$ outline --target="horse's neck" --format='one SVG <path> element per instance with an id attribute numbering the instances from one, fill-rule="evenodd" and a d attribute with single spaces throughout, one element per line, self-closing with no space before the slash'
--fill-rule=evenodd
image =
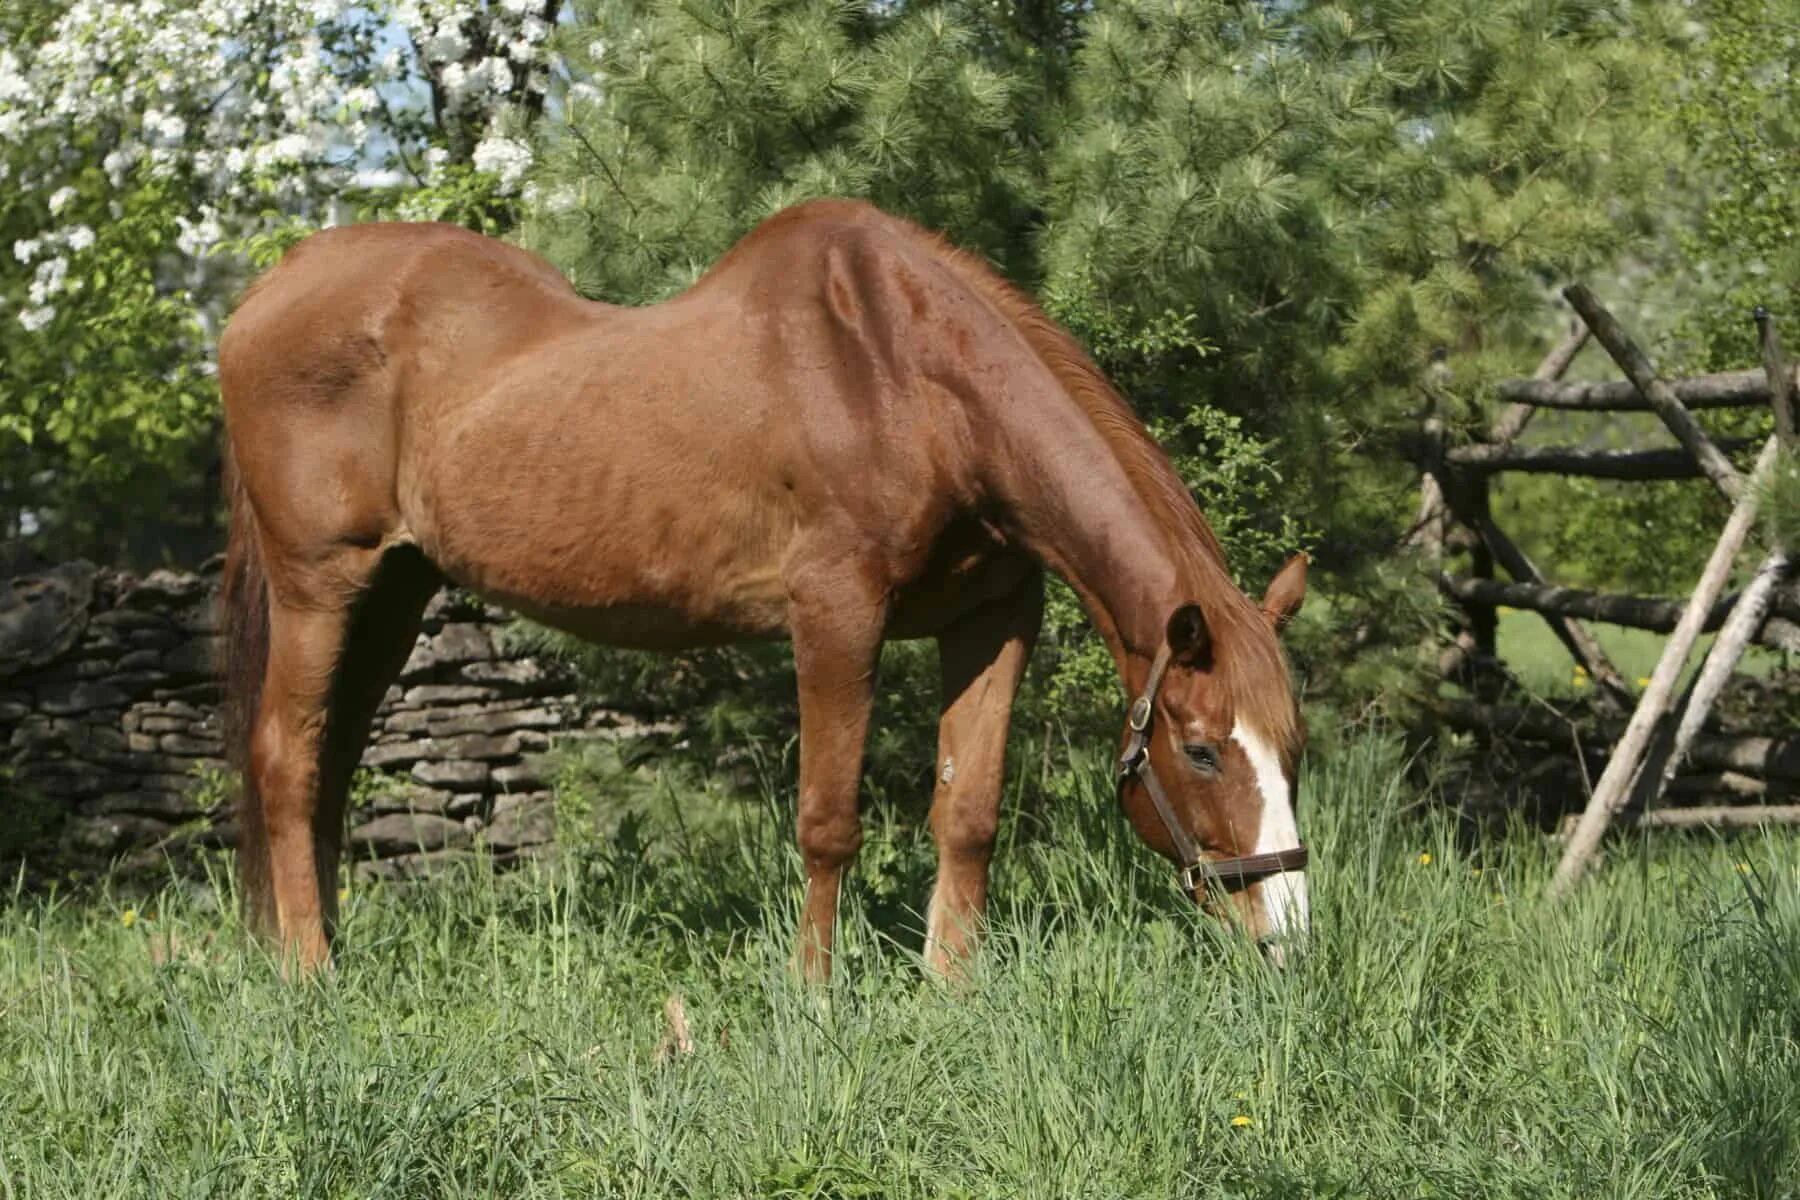
<path id="1" fill-rule="evenodd" d="M 1073 588 L 1110 651 L 1128 690 L 1164 641 L 1167 617 L 1179 603 L 1196 597 L 1182 595 L 1183 580 L 1170 551 L 1170 537 L 1099 433 L 1082 417 L 1081 435 L 1073 440 L 1053 422 L 1041 422 L 1021 440 L 1027 466 L 1020 474 L 1022 493 L 1013 504 L 1028 547 Z"/>

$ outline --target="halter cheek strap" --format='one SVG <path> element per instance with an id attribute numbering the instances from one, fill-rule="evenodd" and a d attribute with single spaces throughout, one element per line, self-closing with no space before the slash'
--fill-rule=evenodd
<path id="1" fill-rule="evenodd" d="M 1178 818 L 1156 775 L 1149 756 L 1149 734 L 1155 699 L 1171 656 L 1166 643 L 1158 650 L 1142 693 L 1133 701 L 1128 718 L 1129 736 L 1119 764 L 1116 780 L 1120 800 L 1128 783 L 1133 777 L 1143 784 L 1175 848 L 1179 862 L 1178 877 L 1181 887 L 1198 902 L 1200 888 L 1216 885 L 1232 893 L 1271 876 L 1305 868 L 1309 856 L 1304 845 L 1269 853 L 1207 860 Z"/>

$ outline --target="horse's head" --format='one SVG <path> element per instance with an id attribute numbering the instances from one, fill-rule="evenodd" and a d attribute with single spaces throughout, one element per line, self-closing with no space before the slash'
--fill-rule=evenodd
<path id="1" fill-rule="evenodd" d="M 1210 912 L 1223 916 L 1227 902 L 1277 966 L 1284 962 L 1284 944 L 1302 943 L 1309 927 L 1304 848 L 1297 830 L 1298 760 L 1305 734 L 1275 635 L 1302 605 L 1306 580 L 1306 559 L 1297 554 L 1277 573 L 1265 592 L 1260 618 L 1214 627 L 1198 604 L 1181 604 L 1168 617 L 1164 640 L 1128 715 L 1118 776 L 1119 798 L 1129 819 L 1145 842 L 1177 864 L 1183 884 Z"/>

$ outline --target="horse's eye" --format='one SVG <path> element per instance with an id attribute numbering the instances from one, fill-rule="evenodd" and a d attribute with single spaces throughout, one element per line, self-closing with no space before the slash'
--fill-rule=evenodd
<path id="1" fill-rule="evenodd" d="M 1214 745 L 1202 743 L 1186 744 L 1183 749 L 1189 759 L 1202 774 L 1211 777 L 1217 776 L 1220 772 L 1218 752 Z"/>

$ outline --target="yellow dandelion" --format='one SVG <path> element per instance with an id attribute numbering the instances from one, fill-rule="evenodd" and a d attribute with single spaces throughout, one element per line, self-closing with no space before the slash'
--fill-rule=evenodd
<path id="1" fill-rule="evenodd" d="M 1422 866 L 1428 866 L 1432 861 L 1432 854 L 1428 852 L 1421 852 L 1418 857 L 1418 863 Z"/>
<path id="2" fill-rule="evenodd" d="M 138 918 L 138 913 L 135 907 L 128 907 L 121 914 L 120 918 L 121 924 L 128 928 L 134 925 Z"/>
<path id="3" fill-rule="evenodd" d="M 1573 676 L 1571 682 L 1579 690 L 1589 686 L 1589 681 L 1585 673 L 1578 673 Z"/>
<path id="4" fill-rule="evenodd" d="M 1649 676 L 1639 676 L 1636 681 L 1638 687 L 1643 688 L 1648 687 L 1651 681 Z"/>
<path id="5" fill-rule="evenodd" d="M 1749 874 L 1751 869 L 1747 862 L 1740 862 L 1736 864 L 1736 870 L 1741 874 Z"/>
<path id="6" fill-rule="evenodd" d="M 347 886 L 338 888 L 337 898 L 340 903 L 346 903 L 349 898 L 350 890 Z"/>
<path id="7" fill-rule="evenodd" d="M 1253 1123 L 1252 1118 L 1246 1115 L 1240 1114 L 1232 1118 L 1230 1124 L 1236 1128 L 1250 1127 Z"/>
<path id="8" fill-rule="evenodd" d="M 1233 1093 L 1233 1098 L 1238 1101 L 1243 1101 L 1247 1100 L 1247 1093 L 1242 1091 Z"/>
<path id="9" fill-rule="evenodd" d="M 1585 667 L 1578 664 L 1573 667 L 1573 673 L 1575 676 L 1582 677 L 1587 675 L 1588 673 Z"/>

